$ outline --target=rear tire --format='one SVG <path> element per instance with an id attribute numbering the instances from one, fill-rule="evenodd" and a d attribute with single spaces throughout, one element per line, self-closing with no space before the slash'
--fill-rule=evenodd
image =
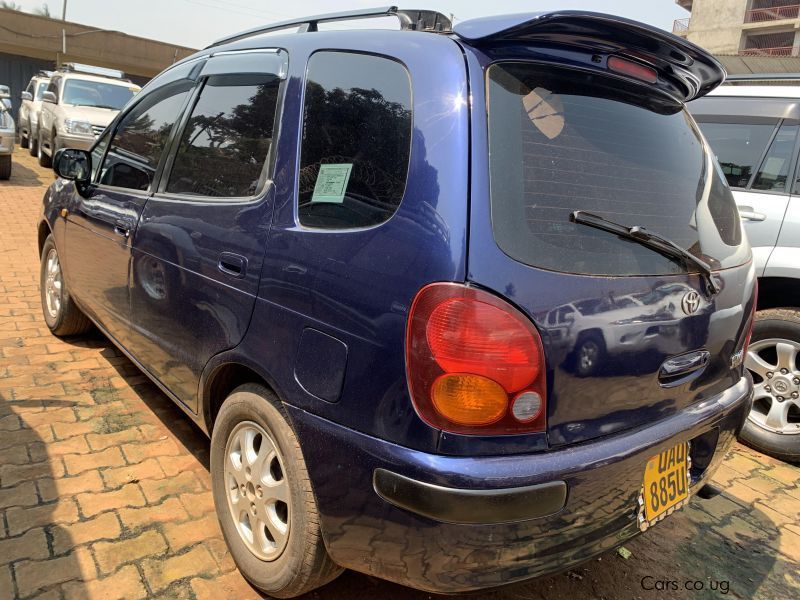
<path id="1" fill-rule="evenodd" d="M 20 148 L 25 149 L 27 149 L 29 145 L 29 140 L 28 136 L 22 135 L 20 135 Z"/>
<path id="2" fill-rule="evenodd" d="M 40 291 L 42 306 L 45 322 L 52 333 L 59 337 L 73 336 L 83 334 L 92 329 L 92 323 L 79 308 L 71 297 L 65 283 L 58 253 L 52 235 L 49 235 L 44 243 L 41 256 L 40 279 Z"/>
<path id="3" fill-rule="evenodd" d="M 12 155 L 5 155 L 0 157 L 0 180 L 7 180 L 10 178 L 12 169 Z"/>
<path id="4" fill-rule="evenodd" d="M 757 312 L 750 345 L 745 364 L 753 376 L 756 391 L 753 407 L 740 434 L 740 440 L 754 449 L 779 459 L 791 462 L 800 462 L 800 398 L 793 397 L 793 393 L 800 396 L 800 375 L 800 351 L 800 311 L 790 308 L 777 308 Z M 777 427 L 768 425 L 767 418 L 773 405 L 787 412 L 781 414 L 783 424 Z M 786 359 L 778 355 L 778 344 L 782 344 Z M 795 354 L 792 364 L 790 348 L 794 350 Z M 788 372 L 781 373 L 781 367 Z M 760 358 L 762 362 L 755 362 Z"/>
<path id="5" fill-rule="evenodd" d="M 235 389 L 222 405 L 213 428 L 211 443 L 211 469 L 213 494 L 218 518 L 231 555 L 243 576 L 263 592 L 278 598 L 293 598 L 326 584 L 336 578 L 343 570 L 331 560 L 323 544 L 316 502 L 300 447 L 280 400 L 270 390 L 259 384 L 245 384 Z M 283 495 L 289 502 L 267 500 L 274 486 L 282 486 L 283 493 L 272 492 L 275 498 Z M 274 536 L 275 518 L 280 518 L 279 527 L 286 527 L 282 534 Z"/>

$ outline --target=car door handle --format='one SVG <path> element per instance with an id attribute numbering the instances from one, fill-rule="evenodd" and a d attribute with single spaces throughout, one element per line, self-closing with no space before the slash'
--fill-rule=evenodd
<path id="1" fill-rule="evenodd" d="M 117 223 L 114 227 L 114 233 L 119 236 L 126 238 L 128 238 L 130 234 L 130 230 L 127 226 L 123 224 Z"/>
<path id="2" fill-rule="evenodd" d="M 753 207 L 745 206 L 738 206 L 740 218 L 743 220 L 752 221 L 762 221 L 766 220 L 766 215 L 762 213 L 756 212 L 754 211 Z"/>
<path id="3" fill-rule="evenodd" d="M 218 269 L 227 275 L 238 278 L 242 278 L 246 275 L 247 259 L 243 256 L 228 252 L 224 252 L 219 255 Z"/>

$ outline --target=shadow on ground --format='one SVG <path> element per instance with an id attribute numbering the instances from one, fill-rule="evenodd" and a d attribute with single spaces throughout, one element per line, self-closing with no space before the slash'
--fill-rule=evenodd
<path id="1" fill-rule="evenodd" d="M 19 493 L 13 496 L 27 499 L 16 503 L 12 501 L 0 505 L 0 509 L 5 509 L 0 524 L 4 529 L 0 534 L 0 543 L 5 542 L 9 548 L 14 538 L 24 539 L 30 547 L 28 557 L 43 560 L 58 559 L 60 569 L 74 573 L 81 573 L 81 566 L 74 552 L 67 551 L 56 554 L 49 540 L 70 538 L 65 529 L 53 522 L 60 503 L 54 482 L 62 473 L 59 467 L 55 469 L 46 453 L 46 442 L 29 424 L 30 415 L 42 415 L 43 411 L 74 407 L 77 403 L 66 400 L 46 399 L 12 400 L 0 394 L 0 451 L 6 459 L 0 466 L 0 494 L 5 491 L 10 499 L 14 490 Z M 10 580 L 0 577 L 0 598 L 18 598 L 27 596 L 53 584 L 41 577 L 40 563 L 27 559 L 15 560 L 15 556 L 0 556 L 0 564 L 11 563 Z M 25 525 L 26 519 L 16 517 L 33 509 L 38 513 L 34 519 L 35 527 Z M 34 498 L 31 491 L 35 491 L 35 505 L 27 501 Z M 9 584 L 12 589 L 2 589 Z"/>
<path id="2" fill-rule="evenodd" d="M 12 177 L 8 180 L 0 181 L 0 187 L 28 187 L 48 185 L 52 181 L 44 181 L 39 173 L 20 163 L 19 161 L 12 158 Z M 23 152 L 27 152 L 27 150 L 20 150 Z"/>

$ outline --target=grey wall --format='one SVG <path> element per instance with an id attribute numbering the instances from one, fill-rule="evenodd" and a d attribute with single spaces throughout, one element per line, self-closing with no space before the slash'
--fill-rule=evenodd
<path id="1" fill-rule="evenodd" d="M 21 92 L 24 91 L 32 76 L 40 70 L 51 70 L 55 67 L 53 62 L 20 56 L 0 53 L 0 84 L 8 85 L 11 89 L 13 107 L 12 111 L 15 119 L 21 102 L 20 97 Z"/>

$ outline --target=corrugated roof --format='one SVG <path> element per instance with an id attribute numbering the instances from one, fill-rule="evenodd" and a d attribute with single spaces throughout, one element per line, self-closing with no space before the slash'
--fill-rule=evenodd
<path id="1" fill-rule="evenodd" d="M 751 56 L 729 55 L 714 55 L 723 65 L 729 74 L 772 73 L 800 73 L 800 57 L 778 56 Z"/>

